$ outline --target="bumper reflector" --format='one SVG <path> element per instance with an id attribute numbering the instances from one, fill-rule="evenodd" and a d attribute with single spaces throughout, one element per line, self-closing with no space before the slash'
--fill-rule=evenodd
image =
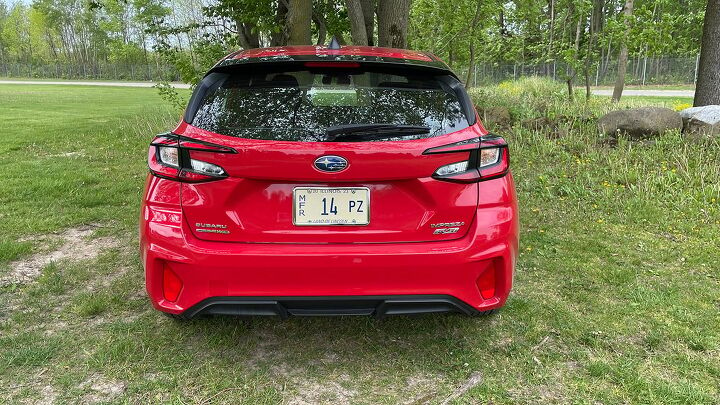
<path id="1" fill-rule="evenodd" d="M 175 302 L 178 298 L 183 286 L 182 282 L 178 276 L 171 270 L 167 264 L 164 264 L 163 269 L 163 294 L 165 299 L 171 302 Z"/>
<path id="2" fill-rule="evenodd" d="M 491 264 L 485 271 L 481 273 L 476 282 L 477 287 L 479 290 L 483 299 L 489 299 L 495 297 L 495 285 L 496 287 L 495 267 Z"/>

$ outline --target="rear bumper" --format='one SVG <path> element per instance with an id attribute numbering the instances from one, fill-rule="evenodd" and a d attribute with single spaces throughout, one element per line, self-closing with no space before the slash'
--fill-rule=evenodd
<path id="1" fill-rule="evenodd" d="M 162 311 L 187 317 L 208 313 L 246 315 L 329 315 L 356 314 L 381 316 L 394 314 L 454 311 L 469 314 L 490 310 L 503 306 L 511 289 L 518 246 L 517 210 L 511 175 L 506 178 L 487 181 L 506 193 L 500 201 L 480 205 L 474 220 L 465 236 L 457 240 L 432 242 L 385 244 L 257 244 L 202 241 L 194 237 L 184 220 L 178 206 L 168 201 L 154 201 L 146 196 L 140 225 L 142 258 L 145 269 L 147 291 L 154 307 Z M 167 267 L 182 280 L 182 290 L 174 303 L 165 299 L 163 291 L 163 271 Z M 496 282 L 494 296 L 483 298 L 476 280 L 492 271 Z"/>
<path id="2" fill-rule="evenodd" d="M 284 318 L 291 316 L 373 316 L 380 318 L 391 315 L 456 312 L 468 315 L 479 315 L 479 311 L 454 297 L 446 295 L 399 295 L 397 296 L 335 296 L 311 297 L 214 297 L 203 300 L 187 310 L 182 314 L 182 318 L 189 319 L 199 315 L 265 316 L 277 316 Z"/>

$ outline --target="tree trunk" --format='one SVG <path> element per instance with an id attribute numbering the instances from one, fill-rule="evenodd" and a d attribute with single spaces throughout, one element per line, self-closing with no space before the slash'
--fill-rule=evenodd
<path id="1" fill-rule="evenodd" d="M 715 105 L 720 105 L 720 0 L 708 0 L 705 16 L 703 31 L 696 89 L 694 101 L 694 106 Z"/>
<path id="2" fill-rule="evenodd" d="M 629 40 L 631 25 L 631 19 L 633 12 L 633 0 L 626 0 L 624 9 L 623 11 L 625 19 L 624 23 L 625 25 L 625 37 L 623 41 L 618 60 L 617 76 L 612 97 L 613 102 L 619 102 L 624 88 L 628 57 L 628 53 L 627 40 Z"/>
<path id="3" fill-rule="evenodd" d="M 473 40 L 471 37 L 469 48 L 469 55 L 470 59 L 468 69 L 464 86 L 467 89 L 471 87 L 470 83 L 475 66 L 475 45 Z"/>
<path id="4" fill-rule="evenodd" d="M 574 86 L 573 82 L 575 77 L 577 73 L 573 66 L 569 66 L 568 79 L 567 78 L 568 98 L 572 102 L 574 98 L 574 94 L 573 90 Z M 578 20 L 576 27 L 574 47 L 575 52 L 576 56 L 579 52 L 581 29 L 583 23 L 584 17 L 581 15 Z"/>
<path id="5" fill-rule="evenodd" d="M 285 27 L 285 23 L 287 16 L 288 10 L 287 5 L 287 1 L 283 0 L 279 0 L 274 20 L 276 25 L 282 28 L 277 31 L 270 34 L 270 46 L 284 46 L 287 42 L 287 33 Z"/>
<path id="6" fill-rule="evenodd" d="M 574 99 L 573 88 L 573 81 L 574 75 L 572 76 L 570 76 L 566 81 L 568 93 L 568 97 L 570 102 L 572 102 Z"/>
<path id="7" fill-rule="evenodd" d="M 368 45 L 367 29 L 366 29 L 364 13 L 361 2 L 360 0 L 347 0 L 346 5 L 351 28 L 351 40 L 354 45 Z"/>
<path id="8" fill-rule="evenodd" d="M 403 48 L 407 47 L 407 32 L 410 4 L 412 0 L 381 0 L 378 6 L 378 38 L 379 46 L 384 47 Z"/>
<path id="9" fill-rule="evenodd" d="M 483 3 L 483 0 L 477 0 L 476 8 L 471 27 L 469 38 L 470 43 L 469 48 L 469 64 L 465 82 L 465 88 L 470 88 L 470 82 L 475 66 L 475 36 L 476 28 L 480 21 L 481 7 Z"/>
<path id="10" fill-rule="evenodd" d="M 287 22 L 286 20 L 288 36 L 287 45 L 311 45 L 311 31 L 312 9 L 312 0 L 290 0 L 288 5 Z"/>
<path id="11" fill-rule="evenodd" d="M 603 66 L 601 72 L 601 76 L 604 78 L 607 73 L 608 67 L 609 69 L 610 58 L 612 53 L 612 49 L 611 47 L 612 43 L 612 39 L 610 37 L 608 40 L 608 45 L 607 49 L 605 53 L 605 59 L 603 62 Z"/>
<path id="12" fill-rule="evenodd" d="M 549 3 L 550 22 L 548 48 L 548 52 L 547 56 L 550 58 L 555 59 L 553 55 L 553 44 L 554 40 L 555 22 L 555 0 L 550 0 Z"/>
<path id="13" fill-rule="evenodd" d="M 312 19 L 315 23 L 318 31 L 318 36 L 317 45 L 321 45 L 325 44 L 327 33 L 327 24 L 324 16 L 320 13 L 313 11 L 312 15 Z"/>
<path id="14" fill-rule="evenodd" d="M 588 45 L 584 67 L 584 75 L 586 91 L 586 100 L 590 100 L 591 94 L 589 72 L 598 34 L 602 27 L 602 22 L 604 4 L 604 0 L 594 0 L 590 23 L 590 39 Z"/>
<path id="15" fill-rule="evenodd" d="M 236 27 L 240 44 L 244 49 L 258 48 L 260 47 L 259 40 L 259 36 L 255 24 L 251 23 L 245 23 L 238 21 L 236 23 Z"/>
<path id="16" fill-rule="evenodd" d="M 499 28 L 499 32 L 502 37 L 506 37 L 508 38 L 512 36 L 512 35 L 508 29 L 507 26 L 505 19 L 504 12 L 504 6 L 500 6 L 498 22 Z"/>
<path id="17" fill-rule="evenodd" d="M 376 6 L 375 0 L 360 0 L 364 18 L 366 32 L 367 42 L 369 46 L 373 46 L 375 43 L 374 39 Z"/>

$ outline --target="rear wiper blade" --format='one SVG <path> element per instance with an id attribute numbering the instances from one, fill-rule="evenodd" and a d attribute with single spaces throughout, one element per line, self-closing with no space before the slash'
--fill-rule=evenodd
<path id="1" fill-rule="evenodd" d="M 412 135 L 424 134 L 429 132 L 431 128 L 424 126 L 403 125 L 391 124 L 350 124 L 331 127 L 326 129 L 327 141 L 349 141 L 356 140 L 360 141 L 391 138 Z"/>

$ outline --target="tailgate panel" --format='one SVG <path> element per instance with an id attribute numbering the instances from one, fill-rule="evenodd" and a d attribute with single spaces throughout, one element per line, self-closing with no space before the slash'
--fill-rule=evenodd
<path id="1" fill-rule="evenodd" d="M 191 127 L 184 135 L 232 147 L 237 150 L 238 154 L 215 154 L 207 152 L 194 152 L 193 157 L 221 165 L 229 173 L 229 178 L 209 183 L 182 184 L 182 203 L 184 215 L 195 236 L 204 240 L 257 243 L 384 243 L 452 240 L 465 235 L 475 214 L 478 200 L 478 185 L 440 181 L 430 177 L 439 166 L 468 159 L 468 152 L 428 155 L 421 154 L 428 148 L 477 136 L 472 128 L 442 137 L 408 141 L 339 143 L 287 142 L 262 141 L 203 134 Z M 367 187 L 370 191 L 370 223 L 362 226 L 297 226 L 293 224 L 293 189 L 297 187 Z M 345 170 L 335 173 L 320 172 L 312 163 L 322 155 L 335 155 L 345 157 L 350 163 Z M 456 233 L 437 233 L 432 224 L 462 223 Z"/>

